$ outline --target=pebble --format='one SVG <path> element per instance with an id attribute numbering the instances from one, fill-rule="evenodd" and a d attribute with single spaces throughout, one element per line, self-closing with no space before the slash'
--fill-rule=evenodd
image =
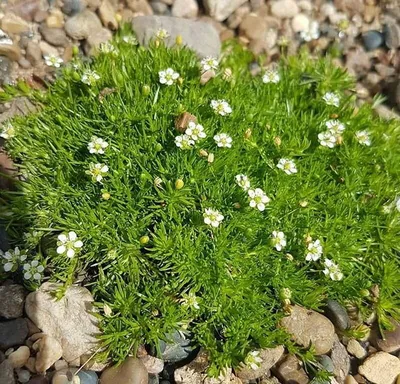
<path id="1" fill-rule="evenodd" d="M 101 29 L 95 33 L 91 34 L 86 41 L 84 47 L 84 49 L 87 54 L 91 54 L 95 52 L 96 48 L 100 46 L 100 44 L 104 43 L 112 39 L 112 34 L 108 29 L 104 28 L 103 28 Z"/>
<path id="2" fill-rule="evenodd" d="M 62 13 L 59 9 L 53 9 L 50 14 L 46 19 L 46 23 L 47 27 L 52 28 L 59 28 L 63 27 L 64 23 L 64 17 Z"/>
<path id="3" fill-rule="evenodd" d="M 84 11 L 68 19 L 65 25 L 65 30 L 68 35 L 72 38 L 76 40 L 80 40 L 87 39 L 90 35 L 95 33 L 100 30 L 101 30 L 102 26 L 101 22 L 97 15 L 91 11 L 85 9 Z"/>
<path id="4" fill-rule="evenodd" d="M 21 57 L 21 51 L 19 47 L 17 45 L 13 44 L 4 44 L 0 43 L 0 56 L 5 56 L 9 58 L 10 60 L 14 61 L 18 61 Z"/>
<path id="5" fill-rule="evenodd" d="M 31 375 L 29 371 L 27 370 L 20 369 L 16 371 L 19 383 L 27 383 L 30 379 Z"/>
<path id="6" fill-rule="evenodd" d="M 39 28 L 39 30 L 41 34 L 46 41 L 54 46 L 56 46 L 65 47 L 69 42 L 66 34 L 64 29 L 62 28 L 51 28 L 46 25 L 47 24 L 42 24 Z"/>
<path id="7" fill-rule="evenodd" d="M 80 0 L 63 0 L 63 5 L 61 9 L 67 15 L 72 16 L 84 10 L 86 5 L 84 1 Z"/>
<path id="8" fill-rule="evenodd" d="M 308 31 L 310 26 L 310 21 L 308 17 L 304 14 L 303 13 L 299 13 L 292 19 L 292 23 L 291 23 L 293 31 L 296 32 Z"/>
<path id="9" fill-rule="evenodd" d="M 12 320 L 5 322 L 0 322 L 0 349 L 4 350 L 14 346 L 18 346 L 23 344 L 28 335 L 28 327 L 26 321 L 22 318 L 17 318 L 19 319 Z"/>
<path id="10" fill-rule="evenodd" d="M 95 371 L 88 371 L 82 370 L 78 372 L 78 376 L 80 380 L 80 384 L 97 384 L 98 382 L 98 377 Z"/>
<path id="11" fill-rule="evenodd" d="M 41 60 L 42 57 L 41 52 L 39 45 L 31 41 L 31 42 L 28 43 L 26 50 L 26 57 L 30 62 L 33 66 L 37 65 Z"/>
<path id="12" fill-rule="evenodd" d="M 27 362 L 30 356 L 30 349 L 26 346 L 21 346 L 15 351 L 10 354 L 8 358 L 14 369 L 18 368 L 22 368 Z"/>
<path id="13" fill-rule="evenodd" d="M 334 364 L 332 360 L 329 356 L 325 355 L 322 355 L 318 357 L 318 360 L 325 369 L 327 371 L 331 373 L 333 373 L 335 368 L 334 369 Z"/>
<path id="14" fill-rule="evenodd" d="M 378 352 L 368 357 L 358 369 L 359 373 L 365 377 L 368 380 L 375 384 L 393 384 L 400 373 L 400 359 L 397 357 L 385 352 Z"/>
<path id="15" fill-rule="evenodd" d="M 324 316 L 316 312 L 296 305 L 291 307 L 290 308 L 290 315 L 281 319 L 281 326 L 287 330 L 287 332 L 291 334 L 293 340 L 298 344 L 307 348 L 311 343 L 315 349 L 316 356 L 328 353 L 332 348 L 335 338 L 335 334 L 334 327 L 330 320 Z"/>
<path id="16" fill-rule="evenodd" d="M 363 34 L 362 37 L 363 44 L 367 51 L 371 51 L 376 49 L 382 46 L 384 42 L 384 38 L 382 34 L 378 31 L 372 30 Z"/>
<path id="17" fill-rule="evenodd" d="M 35 368 L 36 362 L 36 358 L 34 357 L 29 357 L 26 363 L 25 364 L 25 368 L 26 368 L 32 373 L 37 373 Z"/>
<path id="18" fill-rule="evenodd" d="M 391 322 L 394 328 L 392 331 L 384 331 L 384 337 L 382 340 L 381 338 L 377 340 L 377 345 L 379 349 L 385 352 L 392 353 L 397 352 L 400 348 L 400 323 L 395 321 L 396 320 L 391 319 Z M 398 87 L 398 93 L 399 91 L 400 84 Z"/>
<path id="19" fill-rule="evenodd" d="M 334 368 L 333 372 L 336 378 L 341 382 L 343 382 L 345 378 L 349 374 L 350 368 L 350 358 L 345 347 L 339 340 L 335 333 L 335 340 L 332 348 L 331 355 L 331 359 L 333 363 Z"/>
<path id="20" fill-rule="evenodd" d="M 347 347 L 347 351 L 352 355 L 361 360 L 365 358 L 367 354 L 367 352 L 358 341 L 354 339 L 350 339 L 348 342 Z"/>
<path id="21" fill-rule="evenodd" d="M 168 6 L 164 3 L 159 1 L 151 1 L 150 4 L 155 14 L 159 15 L 163 15 L 167 14 L 169 10 Z"/>
<path id="22" fill-rule="evenodd" d="M 62 370 L 63 369 L 68 368 L 68 363 L 65 361 L 61 359 L 59 360 L 54 363 L 54 367 L 56 371 Z"/>
<path id="23" fill-rule="evenodd" d="M 49 384 L 49 380 L 44 376 L 35 376 L 29 380 L 27 384 Z"/>
<path id="24" fill-rule="evenodd" d="M 58 56 L 58 51 L 57 49 L 46 42 L 44 41 L 40 41 L 39 43 L 39 47 L 41 52 L 43 56 L 51 54 L 57 56 Z"/>
<path id="25" fill-rule="evenodd" d="M 396 49 L 400 47 L 400 25 L 397 23 L 392 23 L 385 25 L 384 30 L 385 42 L 388 48 L 392 49 Z"/>
<path id="26" fill-rule="evenodd" d="M 1 20 L 1 29 L 5 32 L 15 34 L 20 34 L 20 33 L 29 31 L 29 25 L 25 20 L 18 16 L 13 13 L 9 12 L 11 13 L 6 13 L 2 19 Z"/>
<path id="27" fill-rule="evenodd" d="M 15 384 L 15 380 L 13 372 L 13 368 L 11 364 L 8 360 L 6 360 L 0 364 L 0 383 L 3 384 Z"/>
<path id="28" fill-rule="evenodd" d="M 246 3 L 246 0 L 204 0 L 204 4 L 207 11 L 209 15 L 218 21 L 222 21 L 227 19 L 233 12 L 243 4 Z"/>
<path id="29" fill-rule="evenodd" d="M 140 358 L 140 359 L 145 366 L 149 374 L 157 374 L 161 372 L 164 368 L 164 361 L 160 359 L 153 356 L 147 355 Z"/>
<path id="30" fill-rule="evenodd" d="M 299 12 L 299 8 L 297 4 L 294 0 L 277 0 L 279 1 L 274 1 L 271 5 L 271 13 L 275 16 L 282 19 L 287 18 L 292 18 L 298 14 Z"/>
<path id="31" fill-rule="evenodd" d="M 304 370 L 301 366 L 300 362 L 296 356 L 292 355 L 288 355 L 284 361 L 280 364 L 276 371 L 279 378 L 286 384 L 296 383 L 297 384 L 309 384 L 309 378 Z"/>
<path id="32" fill-rule="evenodd" d="M 328 299 L 327 305 L 324 311 L 325 316 L 329 318 L 332 322 L 339 330 L 343 331 L 351 327 L 351 322 L 347 312 L 345 308 L 336 301 Z"/>
<path id="33" fill-rule="evenodd" d="M 159 384 L 159 379 L 158 375 L 154 375 L 149 373 L 148 378 L 148 384 Z"/>
<path id="34" fill-rule="evenodd" d="M 99 17 L 103 24 L 103 26 L 111 30 L 116 30 L 118 26 L 118 23 L 115 17 L 115 12 L 113 7 L 109 1 L 107 0 L 103 0 L 98 10 Z"/>
<path id="35" fill-rule="evenodd" d="M 176 331 L 172 333 L 166 335 L 168 342 L 161 340 L 160 343 L 160 350 L 162 354 L 162 360 L 169 362 L 177 362 L 182 360 L 189 356 L 190 351 L 191 353 L 190 340 L 183 333 Z"/>
<path id="36" fill-rule="evenodd" d="M 44 372 L 52 366 L 56 361 L 60 359 L 63 353 L 62 348 L 60 344 L 56 339 L 52 337 L 47 335 L 43 335 L 40 339 L 35 342 L 32 348 L 37 351 L 36 358 L 35 368 L 38 373 Z"/>
<path id="37" fill-rule="evenodd" d="M 264 376 L 268 376 L 269 370 L 279 361 L 282 356 L 284 352 L 284 346 L 279 346 L 275 348 L 267 348 L 260 351 L 260 355 L 259 357 L 263 360 L 260 364 L 259 368 L 255 369 L 255 370 L 251 368 L 245 367 L 235 372 L 238 378 L 244 381 L 248 381 L 255 380 Z"/>
<path id="38" fill-rule="evenodd" d="M 142 384 L 147 383 L 148 379 L 148 373 L 143 363 L 139 360 L 132 357 L 128 357 L 122 364 L 117 367 L 115 366 L 108 368 L 102 372 L 101 377 L 101 384 Z"/>
<path id="39" fill-rule="evenodd" d="M 58 371 L 53 375 L 51 383 L 54 384 L 81 384 L 79 376 L 76 376 L 75 373 L 77 370 L 77 368 L 67 368 L 69 369 L 65 369 Z M 68 380 L 70 379 L 72 375 L 72 381 Z"/>
<path id="40" fill-rule="evenodd" d="M 250 39 L 257 39 L 264 34 L 267 29 L 267 24 L 263 18 L 254 14 L 246 15 L 240 24 L 240 33 L 243 34 Z"/>
<path id="41" fill-rule="evenodd" d="M 6 319 L 12 319 L 22 317 L 25 298 L 24 288 L 19 285 L 12 284 L 7 286 L 0 286 L 0 304 L 1 302 L 0 311 L 0 317 L 4 317 Z"/>
<path id="42" fill-rule="evenodd" d="M 175 0 L 173 5 L 172 8 L 172 16 L 193 19 L 197 17 L 199 9 L 198 5 L 196 0 Z"/>
<path id="43" fill-rule="evenodd" d="M 151 7 L 147 1 L 145 0 L 127 0 L 127 4 L 130 9 L 135 12 L 139 15 L 152 15 L 153 11 Z"/>
<path id="44" fill-rule="evenodd" d="M 344 384 L 358 384 L 358 383 L 354 377 L 350 375 L 348 375 L 345 380 Z"/>

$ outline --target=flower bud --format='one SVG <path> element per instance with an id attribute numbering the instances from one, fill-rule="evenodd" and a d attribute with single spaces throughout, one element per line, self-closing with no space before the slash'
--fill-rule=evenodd
<path id="1" fill-rule="evenodd" d="M 150 93 L 151 89 L 149 85 L 143 85 L 142 90 L 142 95 L 144 96 L 148 96 Z"/>
<path id="2" fill-rule="evenodd" d="M 78 74 L 80 73 L 74 72 L 72 78 L 73 76 L 73 79 L 77 81 L 81 80 L 81 76 Z"/>
<path id="3" fill-rule="evenodd" d="M 208 152 L 206 150 L 202 149 L 201 149 L 199 153 L 200 155 L 200 156 L 204 157 L 208 157 Z"/>
<path id="4" fill-rule="evenodd" d="M 143 245 L 147 244 L 150 240 L 149 236 L 145 235 L 141 237 L 140 237 L 139 241 L 141 245 Z"/>
<path id="5" fill-rule="evenodd" d="M 160 152 L 163 148 L 162 144 L 160 143 L 156 143 L 155 147 L 155 151 L 158 152 Z"/>
<path id="6" fill-rule="evenodd" d="M 274 139 L 274 141 L 275 145 L 279 147 L 281 144 L 281 138 L 278 136 L 277 135 Z"/>
<path id="7" fill-rule="evenodd" d="M 116 21 L 119 23 L 122 21 L 122 15 L 120 13 L 116 13 L 115 16 Z"/>
<path id="8" fill-rule="evenodd" d="M 77 45 L 73 45 L 72 50 L 72 55 L 74 56 L 78 56 L 79 52 L 79 47 Z"/>
<path id="9" fill-rule="evenodd" d="M 209 154 L 207 159 L 209 163 L 213 163 L 214 161 L 214 155 L 215 154 L 211 153 Z"/>
<path id="10" fill-rule="evenodd" d="M 175 183 L 175 188 L 178 190 L 182 189 L 184 186 L 184 181 L 181 179 L 177 179 Z"/>
<path id="11" fill-rule="evenodd" d="M 177 35 L 176 39 L 175 41 L 177 46 L 181 46 L 183 43 L 183 39 L 181 35 Z"/>
<path id="12" fill-rule="evenodd" d="M 106 192 L 102 193 L 102 199 L 105 200 L 109 200 L 111 196 L 110 193 Z"/>
<path id="13" fill-rule="evenodd" d="M 154 43 L 154 44 L 157 49 L 160 45 L 160 41 L 159 40 L 155 40 Z"/>
<path id="14" fill-rule="evenodd" d="M 179 85 L 182 85 L 184 80 L 183 79 L 182 77 L 179 77 L 177 81 Z"/>
<path id="15" fill-rule="evenodd" d="M 252 133 L 252 132 L 251 128 L 249 128 L 245 131 L 244 136 L 245 137 L 243 138 L 248 139 L 251 137 Z"/>
<path id="16" fill-rule="evenodd" d="M 300 206 L 304 208 L 308 206 L 308 201 L 304 200 L 301 200 L 299 203 Z"/>

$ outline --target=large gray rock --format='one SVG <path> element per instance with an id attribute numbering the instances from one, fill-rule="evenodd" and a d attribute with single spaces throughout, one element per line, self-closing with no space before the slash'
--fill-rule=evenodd
<path id="1" fill-rule="evenodd" d="M 247 0 L 204 0 L 204 4 L 210 16 L 218 21 L 222 21 L 226 19 L 238 8 L 243 4 L 247 2 Z"/>
<path id="2" fill-rule="evenodd" d="M 28 328 L 27 321 L 21 317 L 17 319 L 4 322 L 0 322 L 0 349 L 6 350 L 11 347 L 19 346 L 23 344 L 28 335 Z"/>
<path id="3" fill-rule="evenodd" d="M 93 304 L 93 298 L 90 292 L 84 287 L 72 286 L 67 289 L 62 299 L 57 300 L 53 297 L 56 290 L 61 288 L 61 284 L 45 283 L 36 291 L 29 294 L 26 299 L 25 309 L 27 314 L 34 324 L 38 327 L 46 334 L 61 342 L 63 357 L 68 363 L 97 348 L 97 341 L 96 337 L 100 334 L 97 318 L 90 313 L 94 311 Z"/>
<path id="4" fill-rule="evenodd" d="M 19 285 L 10 285 L 8 286 L 0 286 L 0 317 L 3 317 L 7 319 L 11 319 L 15 318 L 22 317 L 23 313 L 24 303 L 25 297 L 24 288 Z"/>
<path id="5" fill-rule="evenodd" d="M 312 310 L 308 310 L 297 305 L 290 308 L 290 315 L 281 319 L 281 326 L 286 329 L 296 343 L 307 348 L 312 344 L 315 349 L 316 356 L 328 353 L 332 348 L 336 336 L 334 327 L 330 320 L 324 316 Z"/>
<path id="6" fill-rule="evenodd" d="M 218 33 L 214 27 L 208 23 L 165 16 L 141 16 L 133 19 L 132 24 L 135 32 L 140 43 L 144 45 L 148 45 L 150 40 L 154 37 L 157 31 L 161 28 L 166 30 L 171 35 L 163 41 L 169 46 L 174 46 L 178 35 L 182 36 L 183 44 L 194 51 L 201 58 L 209 56 L 219 57 L 221 45 Z"/>

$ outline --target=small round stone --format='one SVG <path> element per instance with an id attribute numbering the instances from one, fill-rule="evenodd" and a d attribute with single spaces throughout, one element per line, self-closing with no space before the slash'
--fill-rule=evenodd
<path id="1" fill-rule="evenodd" d="M 383 45 L 384 41 L 383 34 L 378 31 L 372 30 L 363 34 L 362 38 L 364 46 L 365 47 L 367 51 L 371 51 L 380 47 Z"/>

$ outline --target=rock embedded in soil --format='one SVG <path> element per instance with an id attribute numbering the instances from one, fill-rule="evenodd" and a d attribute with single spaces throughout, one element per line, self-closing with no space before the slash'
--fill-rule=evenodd
<path id="1" fill-rule="evenodd" d="M 215 57 L 219 57 L 221 45 L 219 38 L 218 33 L 213 26 L 205 22 L 181 19 L 165 16 L 141 16 L 133 19 L 132 24 L 135 32 L 140 43 L 147 46 L 156 33 L 161 28 L 166 29 L 170 36 L 165 41 L 166 45 L 171 47 L 175 45 L 177 36 L 181 36 L 184 45 L 193 50 L 201 58 L 209 56 Z"/>
<path id="2" fill-rule="evenodd" d="M 205 0 L 204 5 L 209 15 L 218 21 L 222 21 L 227 19 L 234 11 L 248 0 Z"/>
<path id="3" fill-rule="evenodd" d="M 307 348 L 311 345 L 314 346 L 316 355 L 320 355 L 328 353 L 332 348 L 335 338 L 335 332 L 334 327 L 330 320 L 324 316 L 314 311 L 295 305 L 295 306 L 290 307 L 290 315 L 282 319 L 280 324 L 292 337 L 295 342 L 300 345 Z"/>
<path id="4" fill-rule="evenodd" d="M 7 360 L 6 360 L 0 364 L 0 384 L 15 384 L 16 381 L 15 381 L 12 364 Z"/>
<path id="5" fill-rule="evenodd" d="M 55 300 L 52 294 L 61 286 L 60 284 L 44 283 L 38 290 L 29 294 L 26 299 L 25 309 L 28 316 L 46 335 L 50 336 L 56 340 L 60 341 L 63 353 L 63 358 L 68 362 L 74 361 L 82 355 L 94 350 L 98 344 L 98 339 L 96 338 L 100 333 L 97 318 L 90 313 L 94 311 L 93 302 L 93 298 L 90 292 L 86 288 L 77 286 L 72 286 L 67 289 L 63 297 L 59 300 Z"/>
<path id="6" fill-rule="evenodd" d="M 0 322 L 0 349 L 6 350 L 6 349 L 24 344 L 24 342 L 28 335 L 28 328 L 26 320 L 22 318 L 18 318 L 18 319 L 6 321 L 4 322 Z"/>
<path id="7" fill-rule="evenodd" d="M 235 371 L 238 378 L 249 381 L 251 380 L 255 380 L 264 376 L 267 376 L 270 369 L 279 361 L 282 356 L 284 352 L 284 346 L 278 346 L 274 348 L 268 348 L 261 350 L 259 356 L 262 360 L 258 369 L 254 369 L 247 367 L 245 367 L 239 370 Z"/>
<path id="8" fill-rule="evenodd" d="M 347 312 L 345 308 L 336 301 L 334 300 L 328 300 L 327 305 L 324 311 L 325 316 L 329 318 L 334 325 L 336 327 L 340 330 L 343 331 L 351 327 L 351 322 Z"/>
<path id="9" fill-rule="evenodd" d="M 350 339 L 348 342 L 347 347 L 347 351 L 352 355 L 361 360 L 365 358 L 367 354 L 367 352 L 358 341 L 354 339 Z"/>
<path id="10" fill-rule="evenodd" d="M 36 357 L 35 368 L 38 373 L 46 372 L 55 362 L 61 358 L 63 351 L 59 341 L 52 337 L 44 334 L 41 338 L 34 343 L 32 348 L 37 351 Z"/>
<path id="11" fill-rule="evenodd" d="M 339 340 L 335 334 L 335 340 L 332 348 L 331 355 L 331 359 L 333 363 L 334 368 L 333 372 L 336 379 L 341 383 L 343 383 L 350 370 L 350 358 L 347 351 L 345 347 Z"/>
<path id="12" fill-rule="evenodd" d="M 276 371 L 276 375 L 281 379 L 284 384 L 309 384 L 309 379 L 305 371 L 302 367 L 299 360 L 296 356 L 292 355 L 288 355 L 285 359 L 279 366 Z"/>
<path id="13" fill-rule="evenodd" d="M 65 25 L 65 30 L 68 35 L 72 38 L 76 40 L 81 40 L 86 39 L 92 34 L 94 34 L 99 31 L 102 27 L 101 21 L 95 13 L 87 9 L 82 12 L 68 19 Z"/>
<path id="14" fill-rule="evenodd" d="M 101 374 L 100 380 L 101 384 L 148 384 L 148 373 L 143 363 L 138 359 L 132 357 L 128 357 L 121 365 L 108 368 Z"/>
<path id="15" fill-rule="evenodd" d="M 12 285 L 4 286 L 0 286 L 0 317 L 7 319 L 14 319 L 22 316 L 23 312 L 25 297 L 25 292 L 23 287 L 19 285 L 14 284 Z"/>
<path id="16" fill-rule="evenodd" d="M 30 356 L 30 349 L 26 346 L 21 346 L 15 351 L 10 354 L 8 358 L 14 369 L 18 368 L 22 368 L 27 362 Z"/>
<path id="17" fill-rule="evenodd" d="M 398 375 L 400 375 L 400 359 L 388 353 L 384 352 L 378 352 L 368 357 L 364 362 L 359 368 L 359 373 L 365 377 L 368 380 L 374 384 L 394 384 Z"/>

